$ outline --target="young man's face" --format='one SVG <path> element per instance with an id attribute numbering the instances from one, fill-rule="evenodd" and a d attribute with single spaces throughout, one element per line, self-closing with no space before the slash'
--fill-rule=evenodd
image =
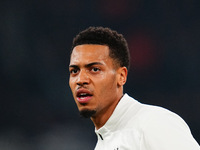
<path id="1" fill-rule="evenodd" d="M 116 66 L 113 59 L 109 56 L 109 47 L 104 45 L 87 44 L 81 45 L 75 47 L 72 52 L 71 57 L 69 68 L 70 74 L 69 84 L 74 98 L 80 112 L 94 112 L 86 117 L 96 117 L 100 115 L 103 115 L 107 113 L 107 111 L 114 110 L 114 109 L 118 102 L 117 100 L 119 96 L 118 88 L 118 84 L 119 74 Z"/>

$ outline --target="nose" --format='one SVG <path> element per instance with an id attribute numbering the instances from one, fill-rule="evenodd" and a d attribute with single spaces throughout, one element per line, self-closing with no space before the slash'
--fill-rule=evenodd
<path id="1" fill-rule="evenodd" d="M 84 85 L 89 83 L 89 78 L 88 74 L 86 70 L 80 70 L 79 75 L 78 73 L 77 82 L 76 80 L 77 85 Z"/>

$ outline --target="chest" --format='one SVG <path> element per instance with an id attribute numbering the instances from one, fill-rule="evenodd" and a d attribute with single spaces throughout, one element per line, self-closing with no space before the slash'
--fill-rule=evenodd
<path id="1" fill-rule="evenodd" d="M 103 137 L 98 137 L 98 140 L 96 145 L 95 150 L 138 150 L 140 146 L 140 142 L 141 136 L 139 132 L 137 131 L 131 130 L 120 130 L 122 131 L 111 132 L 113 133 L 108 133 L 104 135 L 100 135 Z M 99 134 L 98 136 L 100 136 Z"/>

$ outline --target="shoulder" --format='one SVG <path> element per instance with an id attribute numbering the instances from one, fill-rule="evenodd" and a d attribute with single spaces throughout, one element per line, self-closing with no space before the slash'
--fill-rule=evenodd
<path id="1" fill-rule="evenodd" d="M 184 150 L 191 149 L 199 149 L 199 145 L 198 144 L 193 137 L 189 128 L 185 121 L 178 115 L 175 113 L 167 109 L 162 107 L 144 104 L 136 101 L 134 102 L 127 102 L 126 109 L 127 110 L 126 115 L 125 115 L 128 121 L 126 123 L 126 129 L 129 129 L 130 134 L 134 134 L 134 136 L 136 132 L 140 141 L 141 150 L 142 149 L 147 149 L 151 150 L 152 149 L 154 150 L 167 149 L 175 150 L 180 149 Z M 131 98 L 127 98 L 130 99 L 131 101 Z"/>
<path id="2" fill-rule="evenodd" d="M 189 131 L 189 128 L 185 121 L 178 115 L 175 113 L 165 108 L 159 106 L 155 106 L 151 105 L 141 104 L 142 106 L 139 112 L 138 113 L 140 118 L 139 119 L 141 123 L 143 130 L 153 129 L 153 128 L 157 130 L 159 128 L 169 128 L 167 127 L 174 128 L 180 128 L 180 127 L 185 130 Z"/>
<path id="3" fill-rule="evenodd" d="M 159 130 L 176 129 L 180 130 L 180 129 L 186 132 L 190 133 L 190 130 L 187 124 L 186 123 L 180 116 L 173 112 L 165 108 L 158 106 L 143 104 L 139 102 L 128 96 L 126 96 L 126 105 L 122 105 L 124 106 L 123 108 L 125 111 L 123 113 L 128 123 L 125 125 L 131 128 L 133 126 L 138 129 L 142 131 L 140 132 L 152 132 L 155 130 Z"/>
<path id="4" fill-rule="evenodd" d="M 146 109 L 141 114 L 140 126 L 141 140 L 143 144 L 143 145 L 147 146 L 148 149 L 160 149 L 167 148 L 172 150 L 177 149 L 183 149 L 181 150 L 191 149 L 199 147 L 197 143 L 193 137 L 189 128 L 185 121 L 178 115 L 164 108 L 156 106 L 151 106 L 147 105 L 142 109 Z"/>

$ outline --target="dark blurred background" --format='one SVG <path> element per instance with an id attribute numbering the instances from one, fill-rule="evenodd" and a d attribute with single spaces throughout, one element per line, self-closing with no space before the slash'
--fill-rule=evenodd
<path id="1" fill-rule="evenodd" d="M 161 106 L 166 108 L 178 114 L 187 122 L 191 129 L 193 135 L 199 144 L 200 141 L 200 121 L 199 117 L 200 111 L 200 43 L 200 0 L 125 0 L 90 0 L 86 1 L 80 0 L 26 0 L 1 0 L 0 5 L 0 120 L 0 150 L 68 150 L 93 149 L 96 143 L 96 136 L 94 133 L 94 127 L 91 121 L 86 119 L 80 118 L 68 85 L 69 72 L 68 74 L 69 54 L 73 37 L 80 31 L 90 26 L 100 26 L 109 27 L 123 34 L 128 41 L 132 57 L 131 62 L 131 67 L 125 88 L 125 92 L 132 96 L 141 102 Z"/>

